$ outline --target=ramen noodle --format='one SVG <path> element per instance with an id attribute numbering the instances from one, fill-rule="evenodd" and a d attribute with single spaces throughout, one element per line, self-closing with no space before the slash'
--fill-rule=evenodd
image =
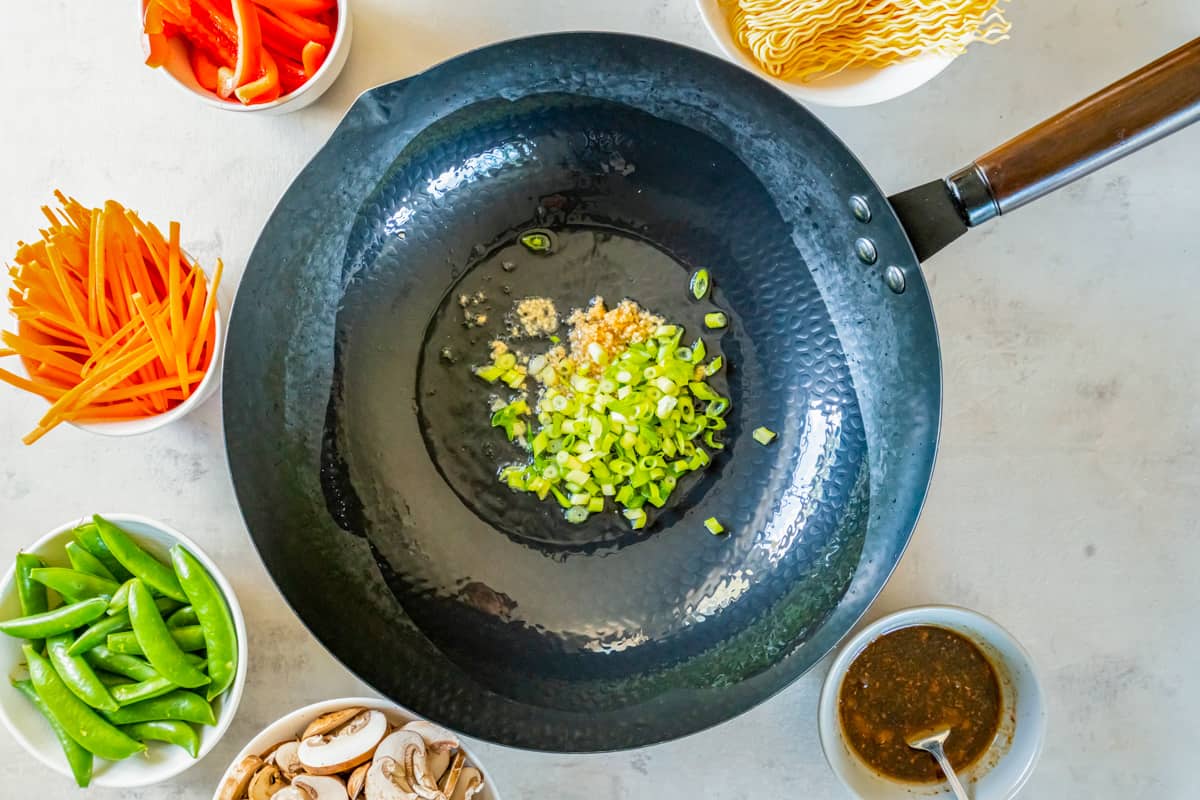
<path id="1" fill-rule="evenodd" d="M 1006 0 L 718 0 L 726 13 L 735 41 L 754 58 L 765 72 L 776 77 L 807 82 L 832 76 L 851 67 L 881 68 L 924 54 L 960 55 L 971 42 L 995 43 L 1006 39 L 1011 26 L 1000 8 Z"/>

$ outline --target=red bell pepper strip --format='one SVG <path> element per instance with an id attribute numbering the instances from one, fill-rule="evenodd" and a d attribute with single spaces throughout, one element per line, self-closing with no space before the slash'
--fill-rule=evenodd
<path id="1" fill-rule="evenodd" d="M 272 9 L 272 13 L 282 22 L 308 41 L 318 41 L 326 44 L 331 43 L 334 36 L 333 30 L 328 26 L 296 13 L 281 9 Z"/>
<path id="2" fill-rule="evenodd" d="M 327 48 L 323 45 L 314 41 L 310 41 L 304 47 L 302 53 L 302 62 L 305 74 L 310 78 L 314 76 L 324 62 L 327 52 Z"/>
<path id="3" fill-rule="evenodd" d="M 255 0 L 259 5 L 274 11 L 280 10 L 299 14 L 312 15 L 326 10 L 336 5 L 335 0 Z"/>
<path id="4" fill-rule="evenodd" d="M 306 82 L 307 77 L 301 65 L 288 59 L 280 57 L 276 59 L 280 77 L 280 85 L 282 94 L 288 94 L 302 86 Z"/>
<path id="5" fill-rule="evenodd" d="M 218 65 L 213 62 L 204 51 L 192 45 L 189 49 L 189 57 L 192 70 L 197 81 L 201 86 L 209 91 L 216 92 L 218 84 Z"/>
<path id="6" fill-rule="evenodd" d="M 146 7 L 143 17 L 143 32 L 146 34 L 164 34 L 163 9 L 157 0 L 149 0 Z"/>
<path id="7" fill-rule="evenodd" d="M 263 39 L 264 47 L 274 51 L 276 55 L 283 56 L 299 62 L 302 58 L 303 49 L 309 40 L 266 10 L 259 9 L 258 13 Z"/>
<path id="8" fill-rule="evenodd" d="M 274 92 L 274 96 L 278 98 L 279 82 L 279 72 L 275 61 L 268 51 L 263 51 L 261 55 L 262 69 L 262 77 L 235 88 L 235 94 L 238 100 L 247 105 L 257 102 L 265 102 L 262 98 Z"/>
<path id="9" fill-rule="evenodd" d="M 150 0 L 147 5 L 143 19 L 143 44 L 146 55 L 145 63 L 151 67 L 160 67 L 165 63 L 168 52 L 168 44 L 163 21 L 163 9 L 154 0 Z"/>
<path id="10" fill-rule="evenodd" d="M 225 18 L 213 9 L 211 13 L 201 4 L 192 0 L 156 0 L 156 4 L 161 6 L 163 11 L 163 22 L 178 26 L 180 32 L 193 46 L 201 48 L 218 64 L 232 67 L 237 59 L 236 36 L 236 25 L 232 29 L 232 36 L 226 28 Z"/>
<path id="11" fill-rule="evenodd" d="M 218 94 L 225 99 L 231 97 L 237 88 L 257 79 L 261 69 L 262 41 L 257 12 L 251 0 L 233 0 L 232 6 L 238 31 L 237 58 L 232 69 L 218 69 Z"/>

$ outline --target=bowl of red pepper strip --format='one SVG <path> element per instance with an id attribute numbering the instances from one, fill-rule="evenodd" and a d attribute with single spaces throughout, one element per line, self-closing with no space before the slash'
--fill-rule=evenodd
<path id="1" fill-rule="evenodd" d="M 163 69 L 178 85 L 209 104 L 226 110 L 285 113 L 300 109 L 316 100 L 336 80 L 348 56 L 352 30 L 348 0 L 140 0 L 143 44 L 147 65 Z"/>

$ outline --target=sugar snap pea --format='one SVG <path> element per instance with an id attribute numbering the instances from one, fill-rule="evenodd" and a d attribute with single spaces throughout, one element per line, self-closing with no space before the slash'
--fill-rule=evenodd
<path id="1" fill-rule="evenodd" d="M 119 705 L 124 706 L 163 695 L 178 688 L 173 682 L 166 678 L 158 677 L 149 680 L 112 687 L 111 692 L 113 697 Z"/>
<path id="2" fill-rule="evenodd" d="M 186 605 L 171 614 L 167 619 L 167 625 L 171 628 L 178 628 L 200 624 L 194 607 L 190 605 Z"/>
<path id="3" fill-rule="evenodd" d="M 99 534 L 97 526 L 93 523 L 87 523 L 74 529 L 72 534 L 77 542 L 106 566 L 116 581 L 121 582 L 128 580 L 132 576 L 111 553 Z"/>
<path id="4" fill-rule="evenodd" d="M 194 758 L 198 758 L 199 754 L 200 738 L 196 730 L 186 722 L 175 720 L 156 720 L 127 725 L 120 727 L 124 732 L 140 741 L 161 741 L 180 746 Z"/>
<path id="5" fill-rule="evenodd" d="M 121 586 L 116 582 L 72 569 L 53 567 L 45 567 L 31 570 L 30 575 L 34 580 L 59 593 L 70 603 L 94 597 L 103 597 L 108 601 Z"/>
<path id="6" fill-rule="evenodd" d="M 90 706 L 104 711 L 114 711 L 119 707 L 116 701 L 88 663 L 82 657 L 69 655 L 68 651 L 71 641 L 71 634 L 62 634 L 47 639 L 47 655 L 56 672 L 70 691 Z"/>
<path id="7" fill-rule="evenodd" d="M 92 754 L 73 739 L 37 693 L 31 680 L 12 681 L 13 686 L 30 700 L 47 721 L 59 742 L 78 787 L 87 787 L 91 780 L 94 758 Z"/>
<path id="8" fill-rule="evenodd" d="M 105 616 L 92 624 L 69 646 L 68 653 L 73 656 L 79 656 L 97 645 L 105 643 L 109 634 L 115 633 L 126 630 L 130 627 L 130 621 L 127 612 L 122 612 L 114 616 Z"/>
<path id="9" fill-rule="evenodd" d="M 20 553 L 16 556 L 15 565 L 15 576 L 19 602 L 22 615 L 30 615 L 42 613 L 49 610 L 47 590 L 44 585 L 33 580 L 30 576 L 30 572 L 34 569 L 44 567 L 45 563 L 42 558 L 34 554 L 26 553 Z M 40 646 L 39 642 L 34 646 Z"/>
<path id="10" fill-rule="evenodd" d="M 169 635 L 182 651 L 187 652 L 205 649 L 205 641 L 202 630 L 199 626 L 186 626 L 178 628 L 168 628 Z M 106 644 L 112 652 L 130 655 L 145 655 L 144 651 L 134 632 L 119 632 L 109 635 Z"/>
<path id="11" fill-rule="evenodd" d="M 95 755 L 111 760 L 119 760 L 145 750 L 145 746 L 124 733 L 100 716 L 72 693 L 63 682 L 49 661 L 36 653 L 27 643 L 23 648 L 34 687 L 55 717 L 74 740 Z"/>
<path id="12" fill-rule="evenodd" d="M 187 660 L 184 652 L 176 642 L 156 606 L 148 588 L 139 578 L 132 582 L 129 592 L 129 612 L 135 637 L 150 664 L 163 676 L 186 688 L 196 688 L 210 683 L 210 679 Z"/>
<path id="13" fill-rule="evenodd" d="M 103 669 L 113 673 L 127 677 L 135 681 L 143 681 L 161 677 L 147 661 L 139 657 L 113 653 L 105 645 L 99 645 L 85 652 L 84 657 L 93 667 Z"/>
<path id="14" fill-rule="evenodd" d="M 105 565 L 76 541 L 70 541 L 65 546 L 67 556 L 73 568 L 79 571 L 115 581 L 115 577 Z"/>
<path id="15" fill-rule="evenodd" d="M 102 682 L 111 690 L 115 687 L 119 686 L 130 685 L 135 682 L 128 677 L 101 669 L 96 669 L 96 673 Z"/>
<path id="16" fill-rule="evenodd" d="M 53 610 L 0 622 L 0 631 L 13 637 L 29 639 L 40 639 L 69 632 L 89 623 L 103 615 L 108 602 L 103 598 L 97 597 L 57 608 Z"/>
<path id="17" fill-rule="evenodd" d="M 142 549 L 127 532 L 96 514 L 93 518 L 102 539 L 115 558 L 131 573 L 149 586 L 163 594 L 184 603 L 188 601 L 173 570 Z"/>
<path id="18" fill-rule="evenodd" d="M 69 655 L 80 655 L 98 644 L 105 644 L 110 633 L 116 633 L 127 630 L 131 625 L 127 610 L 123 610 L 112 616 L 108 616 L 98 620 L 77 637 L 68 650 Z M 168 598 L 162 597 L 156 599 L 156 604 L 161 613 L 169 613 L 178 607 L 178 602 Z"/>
<path id="19" fill-rule="evenodd" d="M 128 593 L 130 581 L 125 581 L 111 599 L 107 613 L 112 616 L 127 610 L 128 604 Z M 159 602 L 160 610 L 164 613 L 168 613 L 182 605 L 179 601 L 163 597 L 161 593 L 150 586 L 151 593 L 160 601 L 169 601 L 171 607 L 167 608 L 164 602 Z"/>
<path id="20" fill-rule="evenodd" d="M 124 706 L 116 712 L 105 712 L 104 716 L 112 723 L 120 725 L 164 719 L 170 719 L 209 725 L 215 724 L 215 716 L 208 701 L 196 693 L 181 689 L 178 689 L 162 696 Z"/>
<path id="21" fill-rule="evenodd" d="M 207 691 L 207 698 L 211 700 L 229 688 L 235 678 L 239 653 L 236 629 L 229 607 L 219 586 L 195 556 L 179 545 L 174 545 L 170 551 L 172 562 L 183 589 L 197 615 L 203 634 L 209 672 L 212 682 Z"/>
<path id="22" fill-rule="evenodd" d="M 142 657 L 114 653 L 103 645 L 99 645 L 85 652 L 84 657 L 94 668 L 105 670 L 131 679 L 138 682 L 151 680 L 161 677 L 157 671 Z M 198 668 L 204 666 L 204 659 L 198 655 L 189 653 L 185 655 L 189 662 Z"/>
<path id="23" fill-rule="evenodd" d="M 23 615 L 37 614 L 49 610 L 46 588 L 43 584 L 33 580 L 30 574 L 32 570 L 45 567 L 45 563 L 40 556 L 30 553 L 19 553 L 15 560 L 15 573 L 20 607 Z"/>

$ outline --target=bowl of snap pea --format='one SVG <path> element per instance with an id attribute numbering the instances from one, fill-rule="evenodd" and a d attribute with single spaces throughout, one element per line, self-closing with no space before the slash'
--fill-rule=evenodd
<path id="1" fill-rule="evenodd" d="M 208 556 L 189 538 L 160 522 L 129 514 L 100 514 L 61 525 L 16 555 L 0 583 L 0 664 L 7 668 L 0 681 L 0 719 L 27 751 L 77 784 L 124 788 L 155 784 L 180 774 L 212 749 L 231 723 L 242 694 L 247 668 L 245 623 L 233 589 Z"/>

